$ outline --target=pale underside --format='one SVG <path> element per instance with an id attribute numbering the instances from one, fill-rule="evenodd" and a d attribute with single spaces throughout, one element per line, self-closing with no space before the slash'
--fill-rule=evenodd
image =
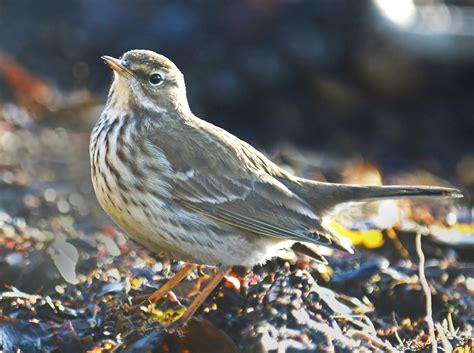
<path id="1" fill-rule="evenodd" d="M 127 124 L 128 114 L 108 108 L 104 112 L 91 137 L 91 158 L 93 173 L 93 184 L 101 206 L 128 235 L 146 247 L 177 260 L 208 265 L 236 265 L 251 266 L 264 262 L 277 254 L 279 249 L 287 249 L 297 242 L 308 242 L 325 245 L 332 245 L 332 235 L 322 227 L 320 217 L 308 204 L 277 178 L 278 174 L 289 182 L 296 183 L 297 179 L 285 174 L 262 155 L 228 133 L 202 121 L 187 123 L 169 121 L 166 129 L 147 130 L 147 118 L 134 116 L 136 124 Z M 193 129 L 198 129 L 203 133 L 191 144 L 184 144 L 174 139 L 173 129 L 178 129 L 182 139 L 193 139 Z M 224 141 L 214 142 L 213 133 L 220 133 Z M 107 155 L 102 149 L 105 144 L 108 148 Z M 99 168 L 101 173 L 94 173 L 94 168 Z M 198 124 L 206 124 L 205 130 Z"/>

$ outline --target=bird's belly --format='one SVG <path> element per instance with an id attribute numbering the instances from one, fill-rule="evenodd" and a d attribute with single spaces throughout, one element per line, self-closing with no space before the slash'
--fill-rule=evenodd
<path id="1" fill-rule="evenodd" d="M 293 242 L 259 235 L 244 234 L 225 224 L 218 223 L 200 214 L 184 208 L 170 200 L 151 198 L 143 198 L 138 202 L 124 199 L 117 188 L 112 188 L 112 192 L 106 193 L 101 192 L 101 180 L 95 180 L 94 184 L 99 202 L 104 209 L 119 227 L 133 239 L 148 249 L 176 260 L 213 266 L 232 265 L 252 266 L 263 263 L 275 255 L 278 249 L 287 248 L 291 246 Z"/>
<path id="2" fill-rule="evenodd" d="M 151 218 L 141 217 L 130 219 L 117 218 L 116 221 L 119 225 L 130 237 L 149 249 L 172 259 L 187 262 L 214 266 L 229 265 L 253 266 L 264 262 L 276 255 L 278 249 L 290 247 L 294 242 L 258 236 L 241 234 L 234 229 L 230 229 L 227 225 L 218 224 L 191 211 L 176 208 L 170 206 L 156 211 Z"/>

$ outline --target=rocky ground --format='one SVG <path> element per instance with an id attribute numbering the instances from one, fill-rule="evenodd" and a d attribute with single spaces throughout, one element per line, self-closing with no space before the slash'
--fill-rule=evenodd
<path id="1" fill-rule="evenodd" d="M 203 279 L 196 273 L 178 287 L 172 296 L 155 305 L 143 305 L 138 312 L 131 313 L 126 309 L 161 285 L 180 265 L 167 262 L 126 238 L 103 214 L 96 203 L 89 180 L 87 150 L 89 122 L 86 118 L 96 109 L 93 105 L 73 104 L 51 114 L 49 119 L 36 120 L 24 109 L 13 103 L 2 104 L 0 131 L 1 166 L 0 171 L 0 348 L 5 351 L 56 351 L 193 352 L 277 352 L 430 351 L 424 294 L 421 289 L 415 242 L 415 229 L 427 231 L 430 235 L 422 238 L 426 258 L 426 276 L 431 288 L 434 320 L 440 349 L 451 346 L 461 353 L 472 350 L 472 332 L 474 309 L 473 223 L 468 201 L 413 205 L 409 203 L 372 205 L 337 219 L 337 228 L 356 245 L 356 254 L 327 253 L 328 265 L 323 265 L 306 258 L 280 258 L 253 269 L 236 268 L 198 313 L 197 317 L 180 333 L 170 334 L 162 330 L 162 324 L 178 316 L 189 301 L 187 294 Z M 274 159 L 302 175 L 338 181 L 379 181 L 381 172 L 369 163 L 356 160 L 333 160 L 321 163 L 321 156 L 286 146 L 274 151 Z M 389 176 L 388 180 L 415 182 L 430 180 L 447 183 L 426 172 L 415 171 Z M 79 120 L 58 122 L 58 116 L 66 116 L 72 109 Z M 386 228 L 379 232 L 375 226 Z"/>
<path id="2" fill-rule="evenodd" d="M 431 291 L 432 313 L 439 352 L 472 352 L 474 316 L 474 221 L 471 195 L 474 191 L 473 119 L 474 99 L 472 30 L 463 32 L 471 22 L 469 1 L 413 1 L 430 13 L 418 17 L 412 32 L 389 25 L 375 5 L 385 1 L 252 1 L 228 2 L 213 0 L 194 2 L 45 0 L 41 2 L 5 2 L 0 4 L 0 31 L 3 35 L 0 53 L 0 351 L 55 352 L 278 353 L 402 351 L 431 352 L 426 303 L 415 240 L 418 232 L 423 233 L 422 246 L 426 258 L 425 275 Z M 207 279 L 196 271 L 167 298 L 156 305 L 143 305 L 134 313 L 128 309 L 164 283 L 181 264 L 167 262 L 128 239 L 106 217 L 96 202 L 89 177 L 88 136 L 101 110 L 111 74 L 98 58 L 104 54 L 117 56 L 133 48 L 153 49 L 172 58 L 185 74 L 191 106 L 196 114 L 225 128 L 257 146 L 263 146 L 272 159 L 300 175 L 318 180 L 365 184 L 422 184 L 460 187 L 466 196 L 463 200 L 408 203 L 390 201 L 349 210 L 335 219 L 332 225 L 355 245 L 355 255 L 327 252 L 328 266 L 290 254 L 253 269 L 235 268 L 182 332 L 171 334 L 162 329 L 164 323 L 177 318 L 191 299 L 188 294 Z"/>

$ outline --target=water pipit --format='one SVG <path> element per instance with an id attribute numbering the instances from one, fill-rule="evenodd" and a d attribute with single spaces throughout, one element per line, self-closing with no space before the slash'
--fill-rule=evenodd
<path id="1" fill-rule="evenodd" d="M 107 56 L 102 57 L 114 72 L 114 77 L 105 108 L 91 135 L 90 152 L 93 185 L 100 205 L 129 236 L 149 249 L 173 259 L 188 263 L 149 299 L 154 302 L 158 300 L 188 275 L 198 263 L 217 267 L 216 274 L 190 305 L 176 325 L 186 322 L 235 264 L 249 267 L 263 263 L 274 256 L 279 250 L 293 248 L 321 259 L 316 246 L 325 246 L 347 251 L 352 250 L 328 225 L 327 218 L 337 206 L 344 203 L 390 198 L 417 197 L 457 197 L 461 195 L 457 189 L 417 186 L 364 186 L 323 183 L 294 176 L 269 160 L 253 147 L 224 130 L 195 116 L 188 105 L 184 77 L 172 61 L 163 56 L 147 50 L 131 50 L 118 59 Z"/>

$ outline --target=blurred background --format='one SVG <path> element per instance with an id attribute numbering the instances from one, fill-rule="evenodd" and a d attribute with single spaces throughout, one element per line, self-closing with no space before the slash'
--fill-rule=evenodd
<path id="1" fill-rule="evenodd" d="M 124 238 L 98 206 L 89 179 L 88 137 L 102 110 L 113 75 L 100 59 L 101 55 L 119 56 L 130 49 L 150 49 L 171 58 L 185 75 L 191 108 L 196 115 L 218 125 L 266 152 L 272 159 L 303 176 L 326 181 L 368 184 L 390 183 L 459 186 L 467 196 L 456 205 L 440 202 L 427 206 L 388 202 L 371 209 L 375 215 L 362 220 L 367 224 L 345 224 L 356 229 L 374 228 L 390 229 L 402 223 L 432 225 L 429 254 L 436 269 L 450 267 L 431 276 L 436 280 L 440 303 L 435 310 L 439 320 L 444 319 L 447 305 L 462 307 L 454 318 L 454 326 L 472 328 L 474 281 L 472 258 L 474 238 L 472 199 L 474 188 L 474 2 L 470 0 L 252 0 L 234 1 L 70 0 L 0 1 L 0 291 L 14 288 L 46 296 L 40 299 L 13 291 L 0 294 L 0 337 L 5 326 L 12 332 L 10 345 L 32 351 L 31 341 L 21 343 L 27 329 L 50 345 L 50 334 L 29 323 L 4 321 L 1 316 L 29 320 L 33 318 L 49 329 L 76 319 L 73 335 L 97 335 L 83 347 L 115 347 L 130 327 L 123 330 L 107 329 L 107 320 L 117 323 L 119 311 L 106 311 L 105 306 L 114 307 L 130 299 L 117 296 L 114 305 L 104 293 L 124 293 L 125 281 L 140 292 L 158 283 L 166 275 L 162 261 Z M 378 329 L 393 326 L 392 312 L 403 317 L 423 318 L 421 292 L 412 285 L 413 232 L 400 242 L 394 232 L 372 232 L 374 238 L 340 229 L 356 245 L 370 249 L 348 259 L 337 253 L 330 261 L 335 271 L 350 271 L 331 282 L 332 271 L 312 268 L 311 276 L 336 290 L 360 298 L 367 296 L 376 305 L 372 319 Z M 375 280 L 374 289 L 367 289 L 367 278 L 388 268 L 400 271 Z M 322 339 L 310 324 L 294 324 L 316 342 Z M 267 325 L 266 314 L 247 315 L 247 325 Z M 247 338 L 238 343 L 247 353 L 256 336 L 249 329 Z M 391 289 L 400 282 L 404 281 L 405 305 Z M 234 322 L 211 313 L 213 320 L 231 328 Z M 445 273 L 453 277 L 445 295 Z M 367 258 L 370 271 L 357 272 Z M 51 347 L 72 349 L 70 345 L 55 342 Z M 421 329 L 410 330 L 405 336 L 412 339 Z M 49 296 L 58 300 L 59 305 L 48 303 Z M 250 300 L 237 300 L 237 307 Z M 391 332 L 386 337 L 397 344 Z M 98 305 L 104 310 L 96 317 Z"/>
<path id="2" fill-rule="evenodd" d="M 287 143 L 342 156 L 360 155 L 386 168 L 422 167 L 451 178 L 467 163 L 471 165 L 474 148 L 474 8 L 471 1 L 402 0 L 350 1 L 290 1 L 268 0 L 229 2 L 216 0 L 183 2 L 141 0 L 135 1 L 75 0 L 67 1 L 4 1 L 0 6 L 1 50 L 53 88 L 61 92 L 88 91 L 98 103 L 103 103 L 112 75 L 100 59 L 101 55 L 119 56 L 125 51 L 136 48 L 151 49 L 171 58 L 185 74 L 192 110 L 199 116 L 231 131 L 249 142 L 269 149 Z M 7 101 L 13 92 L 1 81 L 0 97 Z"/>

